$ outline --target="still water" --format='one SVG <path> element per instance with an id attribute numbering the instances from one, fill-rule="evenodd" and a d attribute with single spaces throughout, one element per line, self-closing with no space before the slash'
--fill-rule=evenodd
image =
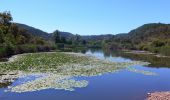
<path id="1" fill-rule="evenodd" d="M 170 89 L 170 78 L 169 80 L 170 73 L 170 69 L 167 67 L 170 67 L 167 62 L 169 62 L 169 59 L 151 57 L 152 60 L 150 60 L 150 57 L 148 58 L 139 57 L 135 58 L 135 56 L 131 54 L 132 56 L 127 55 L 115 52 L 108 52 L 110 53 L 100 50 L 89 50 L 84 53 L 87 54 L 92 55 L 97 57 L 101 59 L 106 59 L 117 62 L 128 62 L 134 60 L 141 60 L 146 61 L 146 60 L 151 63 L 149 66 L 135 66 L 135 68 L 149 71 L 154 72 L 158 74 L 157 76 L 148 76 L 143 74 L 131 72 L 127 70 L 126 69 L 116 73 L 107 73 L 100 76 L 86 77 L 81 77 L 76 79 L 78 80 L 82 80 L 84 79 L 89 81 L 89 85 L 87 87 L 83 88 L 78 88 L 74 91 L 57 90 L 51 89 L 33 92 L 19 93 L 4 92 L 4 88 L 5 90 L 7 85 L 8 86 L 17 84 L 21 83 L 24 79 L 18 79 L 14 82 L 12 83 L 0 84 L 0 100 L 142 100 L 146 99 L 147 95 L 148 92 L 161 91 L 169 91 Z M 154 59 L 160 59 L 159 61 L 163 61 L 158 63 L 156 60 L 154 63 Z M 33 80 L 34 76 L 29 76 L 31 80 L 32 78 Z M 151 55 L 147 55 L 147 57 L 150 56 Z"/>

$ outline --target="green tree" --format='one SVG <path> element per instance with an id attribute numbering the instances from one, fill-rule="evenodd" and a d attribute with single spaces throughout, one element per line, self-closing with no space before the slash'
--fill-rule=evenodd
<path id="1" fill-rule="evenodd" d="M 2 29 L 0 27 L 0 44 L 4 42 L 4 35 Z"/>
<path id="2" fill-rule="evenodd" d="M 2 13 L 0 13 L 0 24 L 2 24 L 6 26 L 10 26 L 11 22 L 13 19 L 10 13 L 11 12 L 6 11 Z"/>
<path id="3" fill-rule="evenodd" d="M 61 41 L 62 43 L 66 43 L 66 38 L 65 37 L 61 37 Z"/>
<path id="4" fill-rule="evenodd" d="M 11 24 L 9 31 L 13 36 L 14 34 L 15 39 L 19 34 L 19 27 L 18 29 L 17 25 L 13 24 Z"/>
<path id="5" fill-rule="evenodd" d="M 87 43 L 86 39 L 85 41 L 84 39 L 82 42 L 83 45 L 86 45 Z"/>
<path id="6" fill-rule="evenodd" d="M 159 40 L 156 40 L 152 42 L 151 45 L 151 46 L 156 47 L 160 47 L 165 46 L 165 43 Z"/>
<path id="7" fill-rule="evenodd" d="M 56 44 L 61 42 L 60 34 L 61 33 L 57 30 L 53 32 L 53 37 Z"/>

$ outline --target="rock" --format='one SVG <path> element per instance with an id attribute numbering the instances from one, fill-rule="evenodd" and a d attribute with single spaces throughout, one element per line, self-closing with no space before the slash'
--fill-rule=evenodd
<path id="1" fill-rule="evenodd" d="M 170 100 L 170 92 L 156 92 L 152 93 L 148 93 L 148 97 L 147 100 Z"/>

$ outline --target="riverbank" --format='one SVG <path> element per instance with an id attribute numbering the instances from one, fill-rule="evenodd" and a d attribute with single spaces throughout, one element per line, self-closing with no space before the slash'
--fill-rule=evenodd
<path id="1" fill-rule="evenodd" d="M 139 54 L 148 55 L 152 55 L 157 57 L 170 58 L 170 56 L 166 56 L 156 53 L 154 53 L 147 51 L 133 50 L 124 50 L 122 51 L 126 53 Z"/>

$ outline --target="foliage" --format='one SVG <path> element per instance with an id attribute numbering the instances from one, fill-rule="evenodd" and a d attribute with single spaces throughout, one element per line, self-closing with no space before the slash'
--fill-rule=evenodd
<path id="1" fill-rule="evenodd" d="M 140 50 L 145 50 L 150 51 L 155 53 L 159 53 L 165 55 L 169 55 L 168 51 L 170 46 L 170 24 L 154 23 L 152 24 L 146 24 L 138 28 L 131 31 L 127 34 L 118 34 L 113 36 L 113 38 L 106 40 L 110 42 L 105 43 L 105 48 L 114 49 L 123 49 Z"/>
<path id="2" fill-rule="evenodd" d="M 0 13 L 0 58 L 3 57 L 10 56 L 14 54 L 22 53 L 27 52 L 47 51 L 48 51 L 54 47 L 48 47 L 51 46 L 53 46 L 47 42 L 43 39 L 39 37 L 33 36 L 26 31 L 26 30 L 21 28 L 17 26 L 17 24 L 10 22 L 12 21 L 12 17 L 10 13 L 11 12 L 2 12 L 4 13 Z M 46 45 L 50 45 L 48 46 Z"/>

